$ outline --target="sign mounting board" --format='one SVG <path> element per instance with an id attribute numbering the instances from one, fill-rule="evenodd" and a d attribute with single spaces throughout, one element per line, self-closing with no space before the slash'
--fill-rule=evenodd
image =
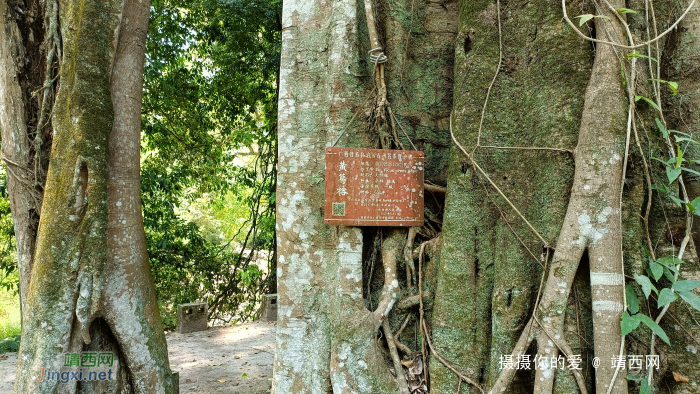
<path id="1" fill-rule="evenodd" d="M 424 152 L 411 151 L 326 147 L 325 192 L 325 206 L 324 215 L 325 223 L 329 225 L 374 226 L 422 226 L 424 221 Z"/>

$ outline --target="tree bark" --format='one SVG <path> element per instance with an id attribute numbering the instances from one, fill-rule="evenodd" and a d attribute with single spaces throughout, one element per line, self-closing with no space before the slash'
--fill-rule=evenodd
<path id="1" fill-rule="evenodd" d="M 144 53 L 150 3 L 128 0 L 124 2 L 74 1 L 66 0 L 58 4 L 62 55 L 58 90 L 52 112 L 53 144 L 47 178 L 44 205 L 37 235 L 34 262 L 24 304 L 22 334 L 14 393 L 63 393 L 176 393 L 178 376 L 170 371 L 165 340 L 146 252 L 140 201 L 139 161 L 140 145 L 140 114 Z M 115 355 L 114 381 L 70 382 L 59 385 L 57 380 L 37 381 L 43 369 L 62 370 L 65 353 L 79 353 L 83 351 L 113 351 Z"/>
<path id="2" fill-rule="evenodd" d="M 546 254 L 543 243 L 498 194 L 496 185 L 526 217 L 549 245 L 555 243 L 564 220 L 573 174 L 572 150 L 576 145 L 585 88 L 590 74 L 589 45 L 572 37 L 573 33 L 562 27 L 560 12 L 548 2 L 501 3 L 502 65 L 494 82 L 494 76 L 499 64 L 499 15 L 495 1 L 464 3 L 460 10 L 460 31 L 455 48 L 454 135 L 469 153 L 477 146 L 482 112 L 484 119 L 478 148 L 473 154 L 474 159 L 494 181 L 495 186 L 489 183 L 453 143 L 451 150 L 440 259 L 438 265 L 433 328 L 435 346 L 442 355 L 456 364 L 468 376 L 488 389 L 494 385 L 501 372 L 501 357 L 510 355 L 532 314 Z M 431 393 L 454 393 L 458 378 L 434 358 L 430 360 Z M 576 392 L 576 384 L 569 374 L 559 373 L 556 384 L 560 393 Z M 534 382 L 531 376 L 519 373 L 513 386 L 532 389 Z M 574 332 L 565 334 L 573 346 L 586 347 Z M 477 393 L 475 388 L 463 383 L 461 393 Z M 564 303 L 562 313 L 575 313 L 573 306 Z M 569 1 L 569 7 L 578 11 L 584 4 Z M 490 98 L 485 104 L 485 95 L 493 80 Z"/>
<path id="3" fill-rule="evenodd" d="M 155 292 L 155 288 L 148 259 L 141 206 L 140 170 L 141 110 L 144 61 L 150 1 L 126 0 L 123 5 L 121 23 L 111 76 L 111 95 L 114 112 L 113 128 L 109 137 L 108 178 L 107 183 L 108 226 L 107 235 L 107 261 L 104 272 L 103 307 L 102 315 L 111 329 L 126 361 L 134 393 L 176 393 L 178 385 L 178 375 L 170 371 L 166 342 Z"/>
<path id="4" fill-rule="evenodd" d="M 350 351 L 337 355 L 333 362 L 339 371 L 331 371 L 332 349 L 343 338 L 334 338 L 331 327 L 342 322 L 334 321 L 330 312 L 339 297 L 338 277 L 342 264 L 350 267 L 342 279 L 355 281 L 355 287 L 361 288 L 361 261 L 362 239 L 359 229 L 329 228 L 323 224 L 323 178 L 325 149 L 340 133 L 344 124 L 352 117 L 353 93 L 357 91 L 358 79 L 344 72 L 356 55 L 356 26 L 357 4 L 351 0 L 330 3 L 321 1 L 288 1 L 283 4 L 282 29 L 282 46 L 278 130 L 277 241 L 278 320 L 276 353 L 272 390 L 276 393 L 327 393 L 343 378 L 344 361 L 359 369 L 357 357 L 348 358 Z M 371 338 L 361 340 L 365 350 L 372 348 Z M 345 252 L 341 255 L 335 251 L 342 243 Z M 365 327 L 358 327 L 357 332 L 364 331 Z M 334 384 L 332 374 L 338 377 Z"/>
<path id="5" fill-rule="evenodd" d="M 36 121 L 29 122 L 36 110 L 29 93 L 40 87 L 43 81 L 43 70 L 37 65 L 38 73 L 29 66 L 41 56 L 39 49 L 43 35 L 39 2 L 30 2 L 22 5 L 24 14 L 20 14 L 15 8 L 20 5 L 12 1 L 2 0 L 0 4 L 0 84 L 0 130 L 2 130 L 2 153 L 8 176 L 8 191 L 15 230 L 17 261 L 20 281 L 19 286 L 20 304 L 23 310 L 30 280 L 34 255 L 36 234 L 42 199 L 41 192 L 44 177 L 35 173 L 34 159 L 29 142 L 29 135 L 36 132 Z"/>

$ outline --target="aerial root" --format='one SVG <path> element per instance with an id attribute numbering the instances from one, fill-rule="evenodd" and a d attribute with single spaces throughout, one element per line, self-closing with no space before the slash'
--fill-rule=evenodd
<path id="1" fill-rule="evenodd" d="M 384 332 L 387 342 L 392 360 L 394 365 L 396 380 L 399 387 L 399 394 L 408 394 L 410 393 L 407 385 L 402 366 L 398 353 L 395 339 L 389 324 L 388 319 L 384 319 L 382 323 L 382 328 Z"/>
<path id="2" fill-rule="evenodd" d="M 484 390 L 480 385 L 470 378 L 460 372 L 447 360 L 440 355 L 433 346 L 425 320 L 422 319 L 421 322 L 422 332 L 427 342 L 431 352 L 442 364 L 456 375 L 462 380 L 468 383 L 478 389 L 480 393 L 485 394 Z"/>
<path id="3" fill-rule="evenodd" d="M 527 350 L 534 339 L 537 329 L 533 329 L 534 317 L 531 317 L 525 328 L 523 330 L 514 348 L 511 353 L 514 357 L 522 356 Z M 489 391 L 489 393 L 499 393 L 506 390 L 514 377 L 515 369 L 503 369 L 493 386 Z"/>
<path id="4" fill-rule="evenodd" d="M 416 236 L 418 232 L 416 227 L 410 227 L 407 235 L 406 242 L 403 253 L 404 255 L 404 260 L 406 271 L 406 284 L 407 288 L 412 288 L 414 283 L 415 269 L 413 263 L 414 259 L 413 250 L 413 245 L 415 241 Z"/>

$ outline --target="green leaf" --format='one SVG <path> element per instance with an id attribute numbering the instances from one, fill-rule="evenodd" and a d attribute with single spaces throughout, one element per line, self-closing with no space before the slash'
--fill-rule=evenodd
<path id="1" fill-rule="evenodd" d="M 700 145 L 700 142 L 697 141 L 692 139 L 693 138 L 681 137 L 677 137 L 675 138 L 676 142 L 687 142 L 692 143 L 698 145 Z"/>
<path id="2" fill-rule="evenodd" d="M 627 380 L 632 381 L 638 382 L 641 381 L 642 378 L 641 377 L 630 374 L 628 374 L 626 378 Z"/>
<path id="3" fill-rule="evenodd" d="M 652 387 L 651 387 L 646 379 L 642 379 L 641 381 L 640 394 L 652 394 Z"/>
<path id="4" fill-rule="evenodd" d="M 691 213 L 695 213 L 696 212 L 698 207 L 700 207 L 700 197 L 698 197 L 691 202 L 688 205 L 691 212 Z"/>
<path id="5" fill-rule="evenodd" d="M 579 25 L 580 26 L 581 26 L 588 21 L 594 18 L 598 18 L 611 19 L 611 18 L 605 15 L 599 15 L 586 14 L 578 16 L 574 17 L 576 18 L 580 18 Z"/>
<path id="6" fill-rule="evenodd" d="M 685 167 L 681 167 L 682 170 L 688 172 L 697 176 L 700 176 L 700 172 L 693 170 L 690 169 Z"/>
<path id="7" fill-rule="evenodd" d="M 640 313 L 640 314 L 635 315 L 638 319 L 648 327 L 660 338 L 665 342 L 670 345 L 670 341 L 664 330 L 653 320 L 649 317 L 645 315 Z"/>
<path id="8" fill-rule="evenodd" d="M 654 58 L 644 55 L 640 54 L 635 51 L 634 52 L 627 54 L 628 59 L 637 58 L 646 58 L 651 60 L 655 62 L 657 62 L 658 61 Z"/>
<path id="9" fill-rule="evenodd" d="M 665 256 L 667 257 L 662 257 L 658 259 L 657 258 L 657 262 L 666 266 L 672 266 L 674 267 L 683 263 L 684 263 L 684 261 L 678 258 L 671 256 Z"/>
<path id="10" fill-rule="evenodd" d="M 669 182 L 669 183 L 673 183 L 680 175 L 681 173 L 681 169 L 679 168 L 672 168 L 666 167 L 666 172 Z"/>
<path id="11" fill-rule="evenodd" d="M 656 262 L 650 260 L 649 265 L 650 271 L 653 278 L 657 281 L 660 279 L 663 274 L 663 272 L 664 266 Z"/>
<path id="12" fill-rule="evenodd" d="M 658 161 L 666 166 L 673 166 L 671 165 L 675 162 L 674 158 L 671 158 L 667 160 L 665 160 L 655 157 L 651 157 L 652 160 L 654 160 Z"/>
<path id="13" fill-rule="evenodd" d="M 652 185 L 652 190 L 656 190 L 664 194 L 668 194 L 670 193 L 670 189 L 664 184 L 656 184 Z"/>
<path id="14" fill-rule="evenodd" d="M 635 101 L 643 100 L 646 102 L 655 109 L 660 112 L 661 112 L 661 109 L 660 108 L 655 102 L 648 98 L 644 96 L 635 96 Z"/>
<path id="15" fill-rule="evenodd" d="M 664 267 L 664 275 L 672 284 L 675 283 L 675 279 L 673 274 L 669 269 L 668 267 Z"/>
<path id="16" fill-rule="evenodd" d="M 626 288 L 626 296 L 628 308 L 630 313 L 635 314 L 639 312 L 639 302 L 636 294 L 632 285 L 627 285 Z"/>
<path id="17" fill-rule="evenodd" d="M 618 8 L 617 10 L 620 14 L 633 13 L 638 13 L 635 11 L 630 9 L 624 8 Z"/>
<path id="18" fill-rule="evenodd" d="M 682 262 L 682 260 L 678 259 L 673 260 L 673 258 L 669 257 L 665 257 L 663 258 L 659 258 L 656 262 L 662 265 L 668 270 L 674 273 L 678 273 L 678 268 L 673 263 L 674 261 L 679 262 L 677 261 Z M 676 263 L 679 264 L 681 263 Z M 674 281 L 673 279 L 672 282 Z"/>
<path id="19" fill-rule="evenodd" d="M 690 134 L 678 131 L 679 130 L 668 129 L 668 132 L 671 134 L 676 134 L 683 135 L 689 138 L 693 137 Z"/>
<path id="20" fill-rule="evenodd" d="M 580 18 L 579 22 L 579 26 L 581 26 L 587 22 L 588 21 L 594 18 L 595 16 L 591 14 L 586 14 L 578 16 L 574 17 L 576 18 Z"/>
<path id="21" fill-rule="evenodd" d="M 695 309 L 699 311 L 700 311 L 700 297 L 699 297 L 694 293 L 689 291 L 685 291 L 683 292 L 679 292 L 680 297 L 693 307 Z"/>
<path id="22" fill-rule="evenodd" d="M 246 378 L 249 376 L 245 373 L 243 373 L 241 377 L 245 379 Z"/>
<path id="23" fill-rule="evenodd" d="M 623 336 L 627 335 L 638 327 L 641 321 L 637 318 L 638 315 L 631 316 L 627 311 L 624 311 L 621 318 L 621 331 Z"/>
<path id="24" fill-rule="evenodd" d="M 649 278 L 643 275 L 641 275 L 635 274 L 635 280 L 642 288 L 644 294 L 646 299 L 648 299 L 650 294 L 652 290 L 656 293 L 658 294 L 658 290 L 655 287 L 651 282 Z"/>
<path id="25" fill-rule="evenodd" d="M 670 194 L 667 196 L 680 208 L 681 208 L 684 201 Z"/>
<path id="26" fill-rule="evenodd" d="M 655 118 L 655 121 L 658 128 L 661 131 L 664 138 L 668 138 L 669 135 L 667 130 L 663 123 L 661 122 L 659 118 Z"/>
<path id="27" fill-rule="evenodd" d="M 700 281 L 696 280 L 682 280 L 675 282 L 672 287 L 674 291 L 681 292 L 691 291 L 699 286 L 700 286 Z"/>
<path id="28" fill-rule="evenodd" d="M 673 91 L 673 95 L 676 95 L 678 92 L 678 83 L 669 81 L 669 82 L 666 83 L 668 84 L 670 89 Z"/>
<path id="29" fill-rule="evenodd" d="M 676 95 L 678 92 L 678 83 L 672 81 L 668 81 L 661 79 L 652 78 L 647 80 L 652 81 L 659 82 L 663 83 L 668 84 L 669 88 L 673 91 L 673 95 Z"/>
<path id="30" fill-rule="evenodd" d="M 624 62 L 620 61 L 621 75 L 623 87 L 624 86 L 626 85 L 626 75 L 625 71 Z"/>
<path id="31" fill-rule="evenodd" d="M 658 307 L 660 308 L 665 306 L 671 303 L 677 299 L 678 297 L 671 289 L 667 288 L 663 288 L 659 294 L 658 301 Z"/>

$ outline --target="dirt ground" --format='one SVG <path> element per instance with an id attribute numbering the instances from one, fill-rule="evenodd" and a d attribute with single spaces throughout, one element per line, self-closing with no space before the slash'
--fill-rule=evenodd
<path id="1" fill-rule="evenodd" d="M 170 333 L 166 336 L 168 345 L 171 369 L 179 373 L 180 387 L 180 394 L 262 394 L 270 392 L 274 354 L 275 327 L 274 323 L 254 322 L 234 326 L 210 328 L 206 331 L 186 334 Z M 16 352 L 0 355 L 0 393 L 11 393 L 15 375 Z"/>

